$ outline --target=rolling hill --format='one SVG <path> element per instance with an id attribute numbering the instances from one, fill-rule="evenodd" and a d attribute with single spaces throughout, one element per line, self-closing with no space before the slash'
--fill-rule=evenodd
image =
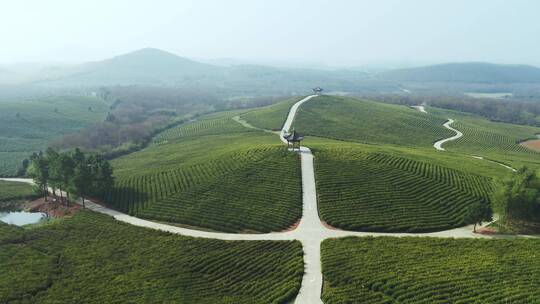
<path id="1" fill-rule="evenodd" d="M 219 67 L 196 62 L 158 49 L 147 48 L 101 61 L 86 63 L 77 67 L 68 75 L 40 83 L 45 85 L 68 86 L 90 86 L 139 84 L 144 85 L 174 85 L 186 83 L 191 83 L 195 84 L 217 76 L 223 73 L 224 69 Z"/>
<path id="2" fill-rule="evenodd" d="M 106 197 L 106 201 L 119 210 L 144 218 L 224 232 L 266 232 L 283 230 L 292 226 L 300 219 L 302 211 L 301 196 L 300 161 L 298 156 L 287 152 L 279 142 L 277 136 L 244 127 L 231 118 L 243 112 L 234 111 L 207 115 L 197 120 L 165 131 L 157 136 L 148 148 L 114 160 L 112 163 L 115 170 L 116 189 Z"/>

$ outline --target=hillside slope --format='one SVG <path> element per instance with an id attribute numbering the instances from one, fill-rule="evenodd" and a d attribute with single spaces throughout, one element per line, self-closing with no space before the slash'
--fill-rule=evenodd
<path id="1" fill-rule="evenodd" d="M 24 101 L 0 102 L 0 176 L 8 176 L 15 175 L 23 159 L 27 158 L 34 152 L 46 149 L 48 141 L 72 133 L 89 125 L 104 120 L 109 107 L 100 99 L 93 97 L 67 96 L 65 97 L 54 97 Z"/>
<path id="2" fill-rule="evenodd" d="M 115 208 L 140 217 L 225 232 L 266 232 L 283 230 L 294 225 L 300 218 L 302 213 L 300 167 L 299 155 L 286 152 L 276 136 L 246 128 L 231 118 L 240 112 L 225 112 L 209 115 L 193 122 L 167 130 L 156 137 L 153 144 L 148 148 L 113 161 L 118 187 L 105 199 Z"/>
<path id="3" fill-rule="evenodd" d="M 399 145 L 428 147 L 438 140 L 454 134 L 442 126 L 446 119 L 429 114 L 419 112 L 408 107 L 385 104 L 345 97 L 331 96 L 321 96 L 306 104 L 301 107 L 294 123 L 296 130 L 303 134 L 342 140 L 369 143 L 379 143 Z"/>

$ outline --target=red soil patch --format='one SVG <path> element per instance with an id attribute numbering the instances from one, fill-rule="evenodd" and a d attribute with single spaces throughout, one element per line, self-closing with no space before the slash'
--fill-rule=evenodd
<path id="1" fill-rule="evenodd" d="M 30 206 L 29 210 L 35 212 L 42 212 L 47 214 L 53 217 L 59 217 L 70 216 L 74 214 L 78 210 L 82 207 L 76 204 L 66 204 L 65 199 L 61 202 L 59 198 L 57 199 L 49 197 L 47 203 L 44 198 L 41 198 L 32 202 Z"/>
<path id="2" fill-rule="evenodd" d="M 531 140 L 520 143 L 520 145 L 521 145 L 529 149 L 540 152 L 540 139 L 535 139 L 537 140 Z"/>
<path id="3" fill-rule="evenodd" d="M 300 220 L 296 222 L 291 226 L 282 231 L 282 232 L 286 232 L 294 230 L 299 226 L 300 222 Z"/>
<path id="4" fill-rule="evenodd" d="M 493 235 L 498 233 L 498 231 L 496 229 L 488 227 L 484 227 L 482 228 L 478 228 L 476 232 L 478 234 Z"/>
<path id="5" fill-rule="evenodd" d="M 332 226 L 324 221 L 321 220 L 321 224 L 325 227 L 332 230 L 341 230 L 339 231 L 343 230 Z"/>

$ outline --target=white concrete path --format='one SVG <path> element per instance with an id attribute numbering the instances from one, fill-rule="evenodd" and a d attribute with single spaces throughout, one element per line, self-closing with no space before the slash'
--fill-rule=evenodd
<path id="1" fill-rule="evenodd" d="M 411 106 L 411 108 L 413 108 L 423 113 L 427 113 L 427 111 L 426 111 L 424 106 Z"/>
<path id="2" fill-rule="evenodd" d="M 300 291 L 295 301 L 298 304 L 313 304 L 322 303 L 321 296 L 323 282 L 320 255 L 320 244 L 325 239 L 352 236 L 365 237 L 363 236 L 426 237 L 459 238 L 489 238 L 494 236 L 481 235 L 472 233 L 472 226 L 431 233 L 390 233 L 356 232 L 330 229 L 323 225 L 319 217 L 317 205 L 317 199 L 313 156 L 309 148 L 301 147 L 299 152 L 301 159 L 301 165 L 303 200 L 303 212 L 301 220 L 297 228 L 291 231 L 262 234 L 238 234 L 209 232 L 179 227 L 137 218 L 105 207 L 90 201 L 86 201 L 87 208 L 93 211 L 109 215 L 120 221 L 137 226 L 188 236 L 226 240 L 298 240 L 302 242 L 304 253 L 304 274 Z M 285 144 L 284 134 L 290 130 L 299 107 L 304 103 L 318 95 L 312 95 L 301 100 L 292 106 L 280 134 L 280 138 Z M 32 179 L 8 178 L 0 178 L 2 180 L 32 183 Z M 234 119 L 248 127 L 249 124 L 238 119 Z M 446 124 L 448 129 L 453 120 L 449 120 Z M 495 236 L 501 238 L 509 238 L 513 236 Z M 452 129 L 460 134 L 458 130 Z"/>
<path id="3" fill-rule="evenodd" d="M 442 146 L 442 144 L 446 143 L 446 142 L 455 140 L 463 136 L 463 133 L 456 129 L 450 126 L 454 121 L 454 120 L 449 118 L 447 122 L 443 125 L 444 127 L 453 131 L 457 134 L 453 136 L 445 139 L 440 140 L 434 143 L 434 148 L 440 151 L 446 151 Z M 506 168 L 514 172 L 517 172 L 517 170 L 509 166 L 499 162 L 487 159 L 481 156 L 471 155 L 470 156 L 477 159 L 486 161 L 491 162 Z M 423 106 L 412 106 L 412 107 L 417 109 L 421 112 L 427 113 L 427 112 Z"/>
<path id="4" fill-rule="evenodd" d="M 434 143 L 434 148 L 441 151 L 445 151 L 445 150 L 442 146 L 442 144 L 446 143 L 446 142 L 455 140 L 463 136 L 463 133 L 454 128 L 450 126 L 454 121 L 453 119 L 448 119 L 448 121 L 444 124 L 442 125 L 446 128 L 455 132 L 456 132 L 456 135 L 453 136 L 445 139 L 440 140 Z"/>

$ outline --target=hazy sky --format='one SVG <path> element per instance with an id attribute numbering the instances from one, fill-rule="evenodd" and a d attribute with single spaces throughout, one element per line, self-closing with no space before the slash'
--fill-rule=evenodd
<path id="1" fill-rule="evenodd" d="M 500 0 L 408 0 L 404 1 L 382 0 L 373 1 L 347 0 L 320 1 L 316 0 L 244 0 L 198 0 L 194 1 L 178 0 L 0 0 L 0 63 L 48 61 L 46 62 L 78 62 L 101 59 L 145 47 L 161 48 L 185 57 L 198 58 L 231 58 L 257 62 L 312 63 L 352 66 L 371 64 L 417 64 L 456 61 L 489 61 L 503 63 L 519 63 L 540 64 L 540 0 Z"/>

